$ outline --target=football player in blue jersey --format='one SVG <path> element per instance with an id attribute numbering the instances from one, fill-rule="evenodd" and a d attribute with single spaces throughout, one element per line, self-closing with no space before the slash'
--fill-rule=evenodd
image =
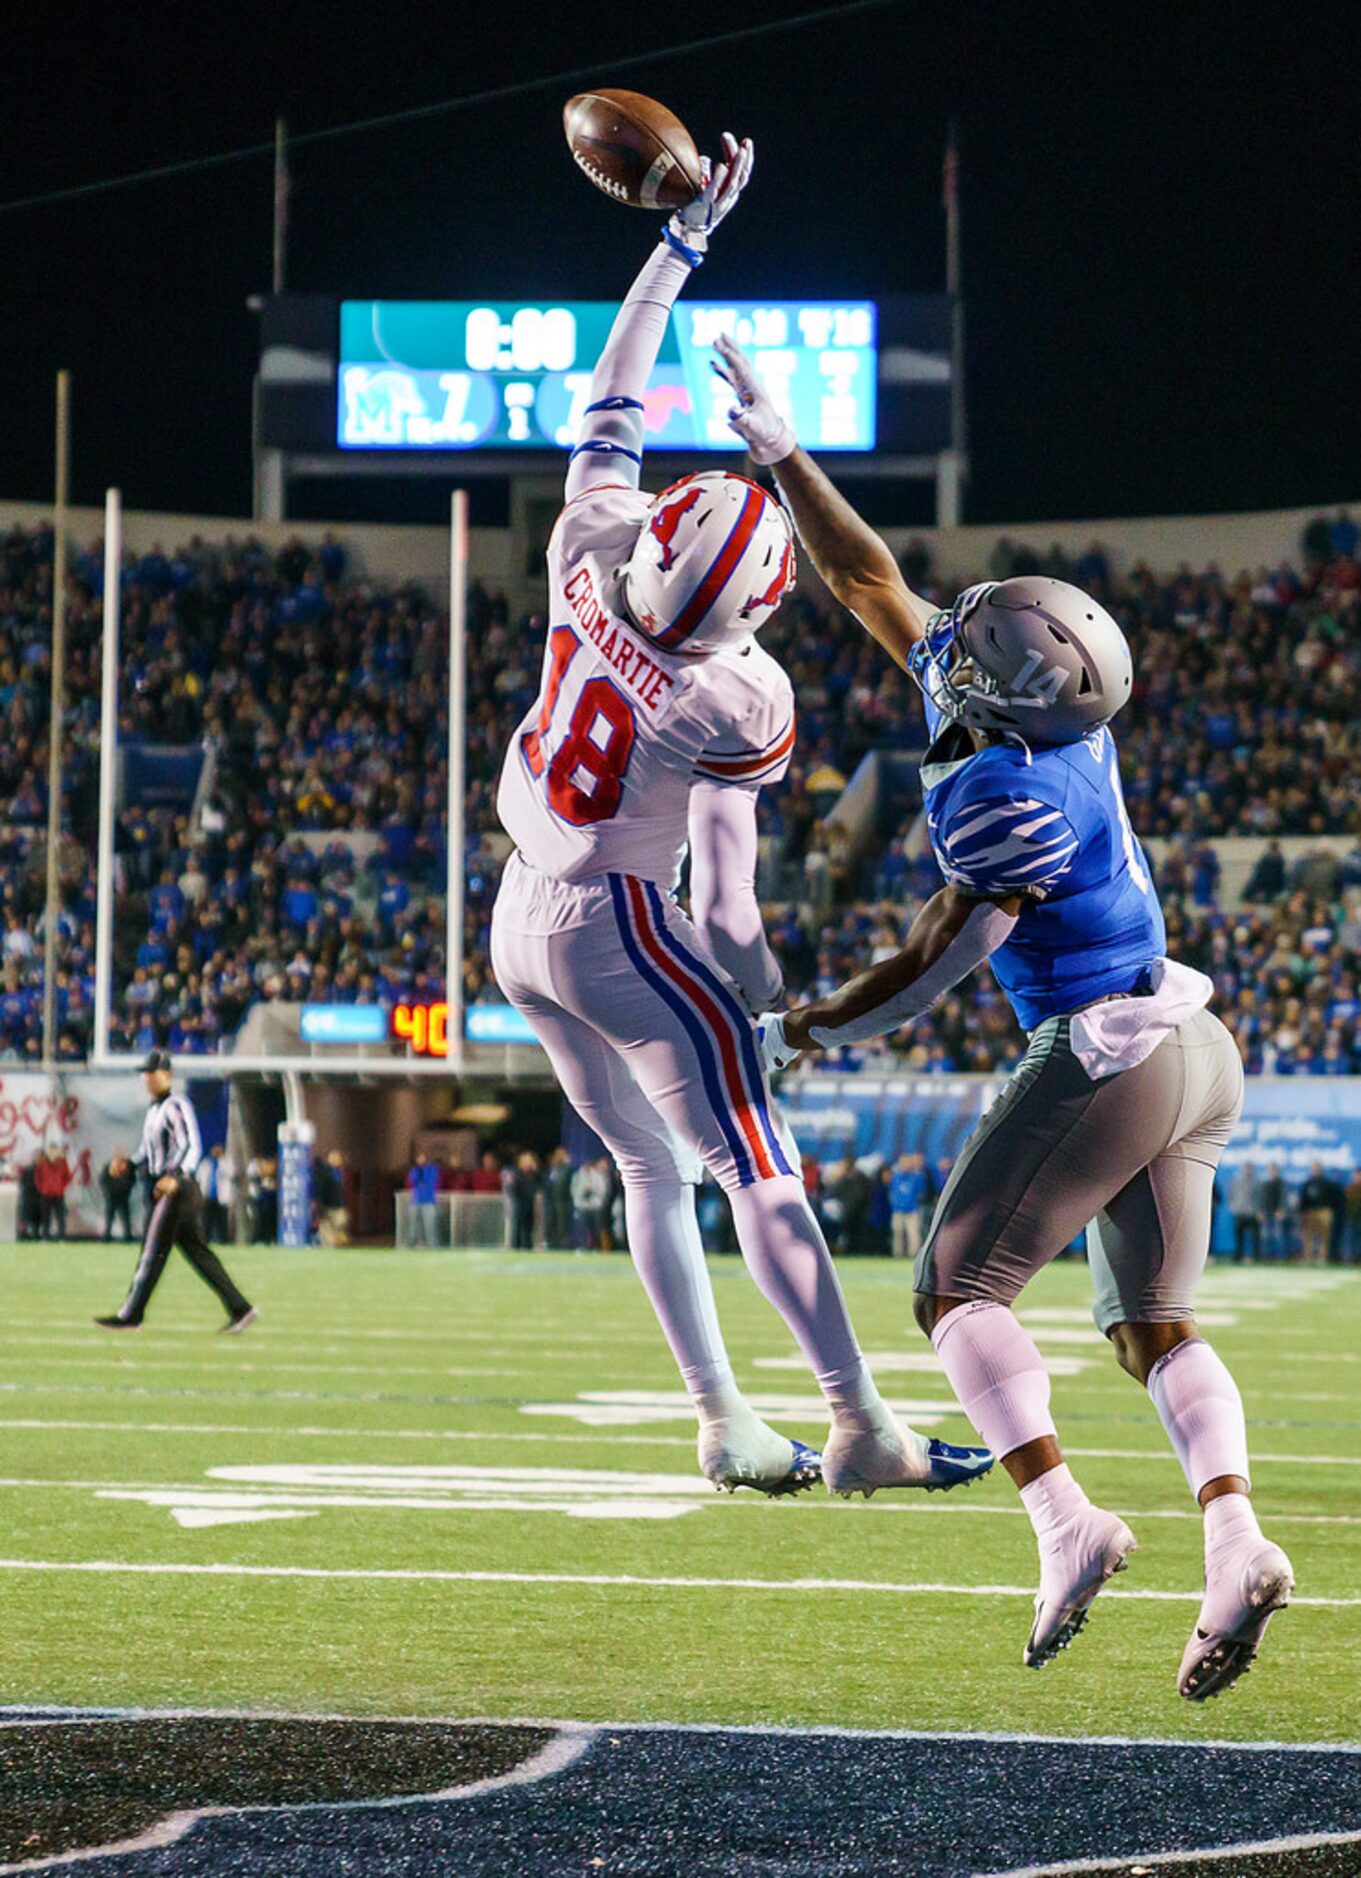
<path id="1" fill-rule="evenodd" d="M 1122 1367 L 1147 1389 L 1205 1517 L 1205 1598 L 1179 1668 L 1179 1692 L 1197 1702 L 1227 1687 L 1249 1667 L 1272 1613 L 1286 1604 L 1294 1583 L 1287 1556 L 1262 1535 L 1251 1504 L 1245 1418 L 1236 1382 L 1195 1324 L 1193 1295 L 1208 1253 L 1215 1169 L 1241 1109 L 1244 1076 L 1234 1039 L 1208 1008 L 1212 981 L 1165 956 L 1165 925 L 1147 863 L 1127 817 L 1109 722 L 1131 695 L 1131 654 L 1117 622 L 1089 595 L 1063 581 L 1029 576 L 969 588 L 943 613 L 909 590 L 891 553 L 804 453 L 740 350 L 720 340 L 723 373 L 737 394 L 730 420 L 755 460 L 771 466 L 812 560 L 830 589 L 922 688 L 931 741 L 920 771 L 930 839 L 946 883 L 914 920 L 902 950 L 817 1002 L 767 1021 L 766 1059 L 778 1067 L 804 1051 L 883 1035 L 916 1017 L 987 958 L 1030 1039 L 1025 1058 L 953 1167 L 916 1266 L 916 1312 L 964 1409 L 1017 1485 L 1037 1535 L 1041 1578 L 1024 1663 L 1040 1668 L 1075 1638 L 1100 1587 L 1125 1566 L 1136 1540 L 1122 1519 L 1090 1503 L 1059 1451 L 1042 1354 L 1010 1308 L 1027 1280 L 1086 1227 L 1097 1319 Z"/>

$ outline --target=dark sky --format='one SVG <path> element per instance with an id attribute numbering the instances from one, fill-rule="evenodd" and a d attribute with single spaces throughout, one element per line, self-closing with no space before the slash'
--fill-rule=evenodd
<path id="1" fill-rule="evenodd" d="M 1361 270 L 1357 269 L 1358 119 L 1340 8 L 1329 32 L 1311 26 L 1309 10 L 1221 5 L 1134 8 L 910 0 L 879 12 L 788 30 L 730 50 L 633 66 L 615 81 L 662 96 L 706 144 L 726 127 L 756 138 L 757 176 L 704 271 L 706 295 L 870 295 L 943 286 L 941 156 L 948 117 L 961 122 L 974 520 L 1276 506 L 1361 495 Z M 270 138 L 276 111 L 298 132 L 580 66 L 608 84 L 613 58 L 814 9 L 749 0 L 703 10 L 585 0 L 332 7 L 236 4 L 87 10 L 31 8 L 0 60 L 0 201 Z M 254 323 L 243 302 L 270 282 L 271 164 L 260 160 L 0 217 L 5 435 L 0 497 L 44 499 L 51 485 L 51 374 L 69 364 L 75 379 L 74 495 L 87 502 L 118 481 L 130 505 L 247 513 Z M 370 297 L 613 297 L 647 248 L 647 224 L 589 190 L 566 157 L 557 86 L 540 95 L 294 151 L 290 287 Z"/>

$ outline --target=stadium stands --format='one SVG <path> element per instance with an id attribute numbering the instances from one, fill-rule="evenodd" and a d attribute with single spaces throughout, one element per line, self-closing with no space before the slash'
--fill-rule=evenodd
<path id="1" fill-rule="evenodd" d="M 347 575 L 344 545 L 330 537 L 269 552 L 252 537 L 148 552 L 123 570 L 121 740 L 137 759 L 120 816 L 114 1048 L 217 1049 L 256 1000 L 417 1001 L 442 996 L 446 687 L 443 623 L 420 587 L 381 591 Z M 1119 730 L 1131 817 L 1140 835 L 1164 838 L 1159 873 L 1177 954 L 1211 971 L 1251 1072 L 1357 1073 L 1361 899 L 1361 559 L 1335 549 L 1324 523 L 1306 539 L 1300 565 L 1227 578 L 1216 569 L 1116 578 L 1096 546 L 1076 563 L 999 541 L 988 573 L 1044 570 L 1085 582 L 1120 616 L 1134 647 L 1138 683 Z M 791 671 L 800 703 L 800 759 L 762 808 L 771 931 L 794 996 L 827 987 L 897 940 L 936 883 L 931 860 L 899 831 L 858 853 L 827 812 L 867 754 L 921 746 L 915 691 L 848 617 L 800 592 L 770 629 L 766 641 Z M 9 807 L 0 831 L 0 1054 L 33 1060 L 40 1045 L 52 536 L 41 528 L 0 539 L 0 789 Z M 509 732 L 537 690 L 543 627 L 478 586 L 470 598 L 466 996 L 495 998 L 486 949 L 489 914 L 505 846 L 494 817 L 494 782 Z M 63 1059 L 85 1054 L 92 1023 L 100 545 L 77 554 L 68 590 L 65 842 L 57 1004 Z M 949 998 L 897 1046 L 916 1070 L 991 1070 L 1014 1062 L 1023 1041 L 987 976 L 966 998 Z M 1223 837 L 1254 837 L 1257 863 L 1241 909 L 1219 893 Z M 909 578 L 944 599 L 922 550 L 914 550 Z M 1281 852 L 1280 837 L 1312 837 L 1302 859 Z M 845 1067 L 862 1067 L 881 1051 L 847 1052 Z"/>

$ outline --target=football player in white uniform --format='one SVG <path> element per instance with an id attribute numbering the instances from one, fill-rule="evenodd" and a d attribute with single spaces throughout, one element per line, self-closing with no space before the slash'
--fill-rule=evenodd
<path id="1" fill-rule="evenodd" d="M 724 470 L 687 476 L 652 499 L 639 491 L 646 388 L 675 299 L 750 176 L 752 148 L 728 136 L 697 200 L 674 215 L 623 303 L 593 377 L 591 403 L 568 469 L 565 506 L 548 543 L 549 625 L 540 696 L 513 736 L 502 770 L 497 812 L 515 844 L 493 911 L 492 960 L 499 987 L 535 1028 L 569 1101 L 611 1149 L 624 1185 L 629 1248 L 698 1412 L 700 1468 L 716 1485 L 784 1492 L 817 1479 L 819 1455 L 768 1428 L 738 1391 L 721 1335 L 695 1214 L 694 1185 L 705 1165 L 727 1193 L 742 1254 L 756 1283 L 788 1323 L 821 1387 L 833 1421 L 820 1469 L 833 1491 L 952 1486 L 988 1469 L 987 1450 L 954 1449 L 901 1427 L 881 1401 L 853 1333 L 825 1243 L 806 1199 L 796 1147 L 771 1100 L 752 1017 L 779 1002 L 782 976 L 766 942 L 755 894 L 758 788 L 784 774 L 796 736 L 791 682 L 754 637 L 794 582 L 793 532 L 781 508 L 750 481 Z M 673 897 L 689 844 L 692 919 Z"/>

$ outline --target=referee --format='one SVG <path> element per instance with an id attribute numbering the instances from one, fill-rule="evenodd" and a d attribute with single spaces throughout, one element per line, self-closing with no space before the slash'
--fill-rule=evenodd
<path id="1" fill-rule="evenodd" d="M 203 1155 L 195 1111 L 186 1097 L 172 1092 L 172 1061 L 166 1050 L 154 1049 L 148 1055 L 142 1067 L 143 1082 L 150 1100 L 140 1146 L 130 1165 L 140 1169 L 150 1189 L 151 1209 L 138 1263 L 128 1295 L 116 1315 L 96 1317 L 96 1325 L 110 1331 L 134 1330 L 141 1325 L 148 1300 L 162 1273 L 172 1246 L 177 1244 L 197 1273 L 218 1295 L 229 1314 L 224 1333 L 242 1332 L 258 1313 L 237 1288 L 204 1236 L 202 1223 L 203 1199 L 194 1175 Z M 110 1164 L 115 1171 L 125 1164 L 119 1159 Z"/>

